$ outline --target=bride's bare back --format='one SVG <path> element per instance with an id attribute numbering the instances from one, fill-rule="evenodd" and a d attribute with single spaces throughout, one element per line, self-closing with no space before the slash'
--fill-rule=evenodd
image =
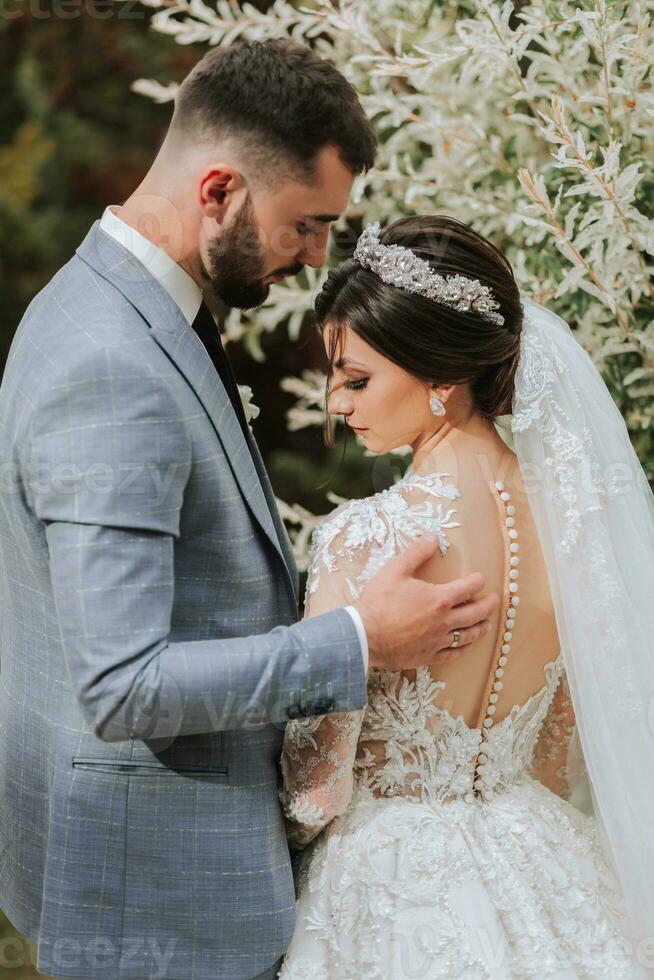
<path id="1" fill-rule="evenodd" d="M 448 546 L 445 554 L 437 555 L 423 569 L 419 577 L 434 583 L 446 582 L 474 570 L 484 574 L 487 591 L 497 593 L 501 600 L 488 633 L 454 661 L 431 669 L 432 676 L 446 684 L 436 702 L 453 714 L 461 714 L 468 726 L 482 728 L 488 705 L 490 680 L 501 657 L 506 656 L 501 682 L 492 716 L 495 724 L 505 718 L 515 705 L 521 705 L 545 683 L 544 666 L 559 656 L 559 643 L 547 574 L 526 491 L 515 456 L 499 439 L 460 461 L 459 471 L 442 478 L 457 487 L 462 496 L 452 504 L 458 509 L 454 518 L 461 526 L 447 532 Z M 425 496 L 418 482 L 415 489 L 403 495 L 411 507 L 419 507 Z M 506 632 L 512 633 L 510 639 L 503 639 Z M 508 630 L 509 621 L 514 618 L 514 625 Z M 406 674 L 415 679 L 415 671 Z"/>
<path id="2" fill-rule="evenodd" d="M 288 725 L 282 762 L 285 778 L 284 808 L 300 842 L 306 841 L 348 804 L 354 779 L 374 796 L 418 796 L 444 801 L 489 799 L 528 771 L 561 795 L 565 790 L 564 763 L 574 723 L 563 667 L 547 575 L 524 484 L 515 457 L 498 436 L 469 442 L 457 454 L 445 444 L 389 490 L 339 507 L 315 532 L 308 586 L 308 615 L 357 599 L 368 580 L 419 533 L 437 533 L 441 550 L 420 570 L 420 577 L 438 585 L 475 570 L 484 574 L 487 588 L 502 597 L 488 633 L 452 662 L 411 671 L 370 671 L 368 705 L 360 712 L 299 720 Z"/>

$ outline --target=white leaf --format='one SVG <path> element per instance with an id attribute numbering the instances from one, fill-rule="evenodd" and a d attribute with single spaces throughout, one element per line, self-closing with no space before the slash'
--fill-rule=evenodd
<path id="1" fill-rule="evenodd" d="M 131 86 L 132 91 L 150 98 L 158 103 L 165 103 L 174 99 L 179 88 L 179 85 L 175 83 L 169 83 L 166 87 L 156 81 L 151 79 L 140 79 L 133 82 Z"/>

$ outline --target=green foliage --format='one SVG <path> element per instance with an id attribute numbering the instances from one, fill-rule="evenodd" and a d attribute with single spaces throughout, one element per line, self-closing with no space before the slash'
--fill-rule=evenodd
<path id="1" fill-rule="evenodd" d="M 0 23 L 0 77 L 3 93 L 0 116 L 0 370 L 19 321 L 29 301 L 71 255 L 106 204 L 124 200 L 144 175 L 168 124 L 169 107 L 156 107 L 129 90 L 132 80 L 143 71 L 164 72 L 181 78 L 197 59 L 199 52 L 174 49 L 160 36 L 148 31 L 148 14 L 133 9 L 130 16 L 118 17 L 121 6 L 114 9 L 109 17 L 93 17 L 94 1 L 85 0 L 77 18 L 61 18 L 46 4 L 20 8 L 22 15 Z"/>
<path id="2" fill-rule="evenodd" d="M 182 43 L 224 44 L 236 37 L 258 38 L 287 33 L 312 45 L 342 70 L 357 88 L 380 136 L 381 148 L 375 169 L 357 182 L 348 221 L 391 220 L 402 214 L 440 211 L 466 220 L 501 247 L 511 260 L 524 292 L 566 317 L 606 378 L 645 468 L 654 474 L 654 294 L 651 257 L 654 252 L 652 134 L 654 127 L 652 0 L 625 3 L 597 0 L 548 2 L 399 0 L 276 0 L 265 15 L 246 2 L 220 0 L 212 7 L 197 0 L 147 1 L 157 9 L 152 26 Z M 227 321 L 231 337 L 243 340 L 259 358 L 261 336 L 292 322 L 294 331 L 310 309 L 319 280 L 278 288 L 263 309 L 246 316 L 234 312 Z M 289 414 L 290 428 L 320 424 L 321 389 L 313 376 L 286 381 L 300 402 Z"/>

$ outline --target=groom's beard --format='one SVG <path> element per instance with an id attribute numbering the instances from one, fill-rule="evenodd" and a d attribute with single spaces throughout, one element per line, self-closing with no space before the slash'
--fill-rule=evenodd
<path id="1" fill-rule="evenodd" d="M 242 309 L 248 309 L 259 306 L 267 299 L 270 286 L 264 282 L 264 256 L 259 237 L 250 195 L 246 199 L 238 213 L 232 226 L 210 244 L 208 258 L 209 267 L 208 272 L 215 293 L 227 306 Z"/>
<path id="2" fill-rule="evenodd" d="M 208 274 L 215 293 L 229 308 L 250 309 L 262 305 L 268 297 L 271 283 L 265 283 L 265 256 L 261 245 L 251 197 L 249 192 L 231 227 L 209 245 L 208 254 Z M 301 262 L 275 270 L 275 274 L 295 276 L 305 267 Z"/>

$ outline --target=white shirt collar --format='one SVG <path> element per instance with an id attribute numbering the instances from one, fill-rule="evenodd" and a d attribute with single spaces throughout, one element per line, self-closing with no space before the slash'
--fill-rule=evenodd
<path id="1" fill-rule="evenodd" d="M 202 291 L 192 277 L 163 250 L 150 241 L 116 215 L 117 205 L 106 207 L 100 222 L 100 228 L 131 252 L 146 268 L 168 293 L 179 308 L 189 324 L 193 322 L 202 302 Z"/>

